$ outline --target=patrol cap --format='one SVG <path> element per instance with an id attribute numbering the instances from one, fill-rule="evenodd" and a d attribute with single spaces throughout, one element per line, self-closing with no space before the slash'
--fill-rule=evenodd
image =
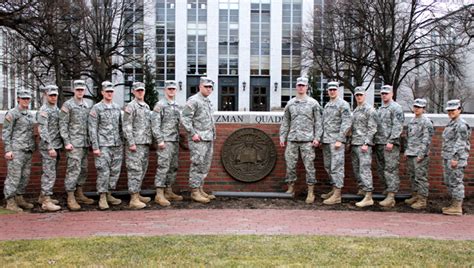
<path id="1" fill-rule="evenodd" d="M 366 91 L 366 89 L 365 88 L 361 86 L 357 86 L 354 90 L 354 95 L 364 95 Z"/>
<path id="2" fill-rule="evenodd" d="M 393 87 L 390 85 L 385 85 L 381 87 L 380 93 L 392 93 L 393 91 Z"/>
<path id="3" fill-rule="evenodd" d="M 427 103 L 427 101 L 426 100 L 421 98 L 416 98 L 418 99 L 415 99 L 413 106 L 416 107 L 425 108 Z"/>
<path id="4" fill-rule="evenodd" d="M 165 83 L 165 89 L 168 88 L 175 88 L 176 90 L 177 86 L 177 82 L 174 80 L 166 80 Z"/>
<path id="5" fill-rule="evenodd" d="M 212 79 L 208 77 L 201 77 L 200 80 L 200 84 L 204 85 L 205 86 L 212 86 L 213 88 L 214 84 L 214 83 Z"/>
<path id="6" fill-rule="evenodd" d="M 308 78 L 304 77 L 298 77 L 297 80 L 296 85 L 306 85 L 304 86 L 308 85 Z"/>
<path id="7" fill-rule="evenodd" d="M 328 85 L 327 90 L 334 89 L 338 90 L 339 88 L 339 82 L 332 81 L 334 82 L 329 82 Z"/>
<path id="8" fill-rule="evenodd" d="M 58 89 L 59 88 L 55 85 L 49 85 L 45 87 L 45 92 L 48 96 L 51 95 L 57 95 L 59 94 Z"/>
<path id="9" fill-rule="evenodd" d="M 134 90 L 142 89 L 145 90 L 145 84 L 141 82 L 134 82 L 133 85 L 132 84 Z"/>
<path id="10" fill-rule="evenodd" d="M 32 98 L 31 93 L 31 91 L 27 89 L 20 89 L 17 93 L 17 97 L 20 98 L 30 98 L 30 99 Z"/>
<path id="11" fill-rule="evenodd" d="M 102 91 L 114 91 L 114 89 L 113 84 L 109 81 L 105 81 L 103 82 L 102 83 Z"/>
<path id="12" fill-rule="evenodd" d="M 81 89 L 86 89 L 86 84 L 84 80 L 74 80 L 73 85 L 74 89 L 83 88 Z"/>
<path id="13" fill-rule="evenodd" d="M 457 99 L 453 99 L 455 100 L 449 100 L 447 103 L 447 105 L 446 110 L 448 111 L 455 110 L 461 108 L 461 101 Z"/>

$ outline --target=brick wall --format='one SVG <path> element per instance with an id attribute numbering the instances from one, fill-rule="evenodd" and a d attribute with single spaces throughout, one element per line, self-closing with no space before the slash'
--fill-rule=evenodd
<path id="1" fill-rule="evenodd" d="M 213 161 L 209 175 L 206 181 L 206 188 L 210 190 L 233 191 L 282 191 L 286 188 L 283 182 L 285 175 L 284 150 L 278 146 L 278 141 L 279 124 L 227 124 L 217 124 L 217 139 L 215 143 Z M 253 127 L 261 129 L 271 137 L 277 149 L 277 159 L 275 168 L 267 177 L 255 183 L 245 183 L 232 179 L 224 169 L 220 159 L 221 151 L 225 139 L 236 130 L 244 127 Z M 430 191 L 432 195 L 442 195 L 446 193 L 446 188 L 443 184 L 442 170 L 441 145 L 443 127 L 437 126 L 433 140 L 429 173 Z M 176 190 L 188 190 L 187 179 L 190 164 L 188 151 L 180 149 L 180 157 L 177 181 L 175 185 Z M 38 194 L 40 187 L 41 165 L 40 154 L 36 151 L 33 156 L 31 179 L 27 189 L 27 193 Z M 318 183 L 316 187 L 318 192 L 325 191 L 330 188 L 327 175 L 323 169 L 322 154 L 321 149 L 317 148 L 315 164 Z M 149 158 L 150 164 L 143 185 L 142 189 L 154 189 L 153 184 L 156 165 L 156 151 L 152 150 Z M 474 196 L 474 157 L 471 156 L 465 174 L 466 196 Z M 346 151 L 346 175 L 344 192 L 356 192 L 356 184 L 352 172 L 350 153 Z M 95 191 L 95 182 L 96 174 L 91 151 L 89 157 L 89 178 L 85 187 L 85 191 Z M 64 192 L 63 184 L 65 172 L 65 158 L 63 152 L 59 165 L 58 179 L 55 188 L 55 192 Z M 405 162 L 402 156 L 400 171 L 401 183 L 400 192 L 410 192 L 410 184 L 406 173 Z M 298 167 L 298 175 L 297 190 L 305 189 L 304 174 L 304 168 L 300 160 Z M 125 163 L 123 164 L 117 190 L 127 190 L 127 184 Z M 7 171 L 5 159 L 0 157 L 0 186 L 2 190 Z M 373 164 L 375 191 L 380 193 L 383 189 Z M 3 154 L 3 143 L 1 143 L 0 150 Z M 471 144 L 474 144 L 474 139 L 471 135 Z M 471 155 L 474 153 L 471 147 Z"/>

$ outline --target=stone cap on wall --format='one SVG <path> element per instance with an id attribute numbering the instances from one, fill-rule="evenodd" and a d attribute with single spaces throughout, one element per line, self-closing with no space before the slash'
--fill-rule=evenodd
<path id="1" fill-rule="evenodd" d="M 283 112 L 245 112 L 241 111 L 229 112 L 220 111 L 214 113 L 214 119 L 217 124 L 281 124 Z M 449 123 L 449 117 L 445 114 L 425 114 L 432 120 L 434 127 L 445 126 Z M 461 117 L 472 127 L 474 127 L 474 114 L 462 114 Z M 414 117 L 414 113 L 405 113 L 405 125 Z M 0 111 L 0 124 L 3 124 L 4 118 L 7 111 Z M 32 111 L 35 116 L 36 111 Z"/>

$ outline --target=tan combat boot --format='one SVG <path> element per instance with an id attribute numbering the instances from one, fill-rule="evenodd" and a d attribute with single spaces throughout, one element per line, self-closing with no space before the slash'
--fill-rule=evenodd
<path id="1" fill-rule="evenodd" d="M 406 198 L 404 202 L 409 205 L 410 205 L 414 204 L 417 200 L 418 198 L 418 194 L 417 192 L 413 192 L 411 198 L 407 199 Z"/>
<path id="2" fill-rule="evenodd" d="M 6 200 L 6 207 L 4 207 L 8 210 L 18 212 L 23 212 L 23 209 L 19 207 L 18 206 L 16 202 L 14 197 L 12 197 Z"/>
<path id="3" fill-rule="evenodd" d="M 40 194 L 38 198 L 38 204 L 42 205 L 41 204 L 43 203 L 44 199 L 45 196 L 41 193 Z M 55 205 L 58 205 L 59 203 L 59 201 L 50 197 L 51 202 Z"/>
<path id="4" fill-rule="evenodd" d="M 170 186 L 165 188 L 165 193 L 164 195 L 166 199 L 173 201 L 181 201 L 183 200 L 183 196 L 175 194 Z"/>
<path id="5" fill-rule="evenodd" d="M 360 201 L 355 204 L 358 207 L 364 207 L 371 206 L 375 203 L 374 202 L 372 198 L 372 192 L 365 192 L 365 194 L 364 199 Z"/>
<path id="6" fill-rule="evenodd" d="M 442 208 L 442 213 L 446 215 L 449 215 L 462 216 L 462 201 L 453 200 L 450 206 L 448 207 Z"/>
<path id="7" fill-rule="evenodd" d="M 422 195 L 417 195 L 417 200 L 411 206 L 411 208 L 416 209 L 425 209 L 427 206 L 427 197 L 421 196 Z"/>
<path id="8" fill-rule="evenodd" d="M 151 198 L 150 197 L 146 197 L 142 196 L 139 192 L 138 195 L 138 197 L 139 201 L 146 204 L 150 202 L 151 200 Z"/>
<path id="9" fill-rule="evenodd" d="M 379 204 L 380 206 L 389 208 L 390 207 L 394 207 L 396 203 L 395 198 L 395 193 L 393 192 L 388 192 L 388 193 L 386 197 L 383 201 L 379 202 Z"/>
<path id="10" fill-rule="evenodd" d="M 61 207 L 54 204 L 51 199 L 50 196 L 45 196 L 44 195 L 43 200 L 41 207 L 43 210 L 53 212 L 57 211 L 61 209 Z"/>
<path id="11" fill-rule="evenodd" d="M 77 186 L 76 189 L 75 196 L 78 203 L 82 203 L 85 204 L 90 205 L 94 204 L 94 200 L 89 198 L 84 195 L 82 186 Z"/>
<path id="12" fill-rule="evenodd" d="M 327 199 L 323 201 L 323 204 L 329 205 L 340 204 L 342 202 L 341 197 L 341 189 L 335 188 L 334 193 Z"/>
<path id="13" fill-rule="evenodd" d="M 327 199 L 331 197 L 333 194 L 336 188 L 337 187 L 333 187 L 331 191 L 325 194 L 321 194 L 321 198 L 323 199 Z"/>
<path id="14" fill-rule="evenodd" d="M 159 188 L 161 187 L 157 188 L 156 187 L 156 191 L 155 202 L 161 206 L 167 207 L 165 206 L 170 206 L 170 204 L 169 200 L 166 199 L 164 195 L 164 188 Z"/>
<path id="15" fill-rule="evenodd" d="M 106 196 L 107 196 L 107 202 L 111 204 L 112 205 L 118 205 L 122 203 L 122 200 L 119 199 L 112 196 L 112 195 L 109 191 Z"/>
<path id="16" fill-rule="evenodd" d="M 199 188 L 193 188 L 191 194 L 191 199 L 197 202 L 202 203 L 209 203 L 210 201 L 210 199 L 203 196 L 202 196 Z"/>
<path id="17" fill-rule="evenodd" d="M 308 185 L 308 190 L 307 197 L 305 201 L 305 203 L 310 204 L 314 203 L 315 198 L 314 191 L 314 185 Z"/>
<path id="18" fill-rule="evenodd" d="M 295 193 L 294 183 L 288 183 L 288 188 L 286 192 L 286 193 L 294 195 Z"/>
<path id="19" fill-rule="evenodd" d="M 107 193 L 100 193 L 100 197 L 99 202 L 98 204 L 100 209 L 102 210 L 109 209 L 109 207 L 107 199 Z"/>
<path id="20" fill-rule="evenodd" d="M 199 187 L 199 190 L 202 196 L 211 200 L 216 199 L 215 195 L 206 193 L 203 189 L 203 186 Z"/>
<path id="21" fill-rule="evenodd" d="M 139 198 L 139 194 L 137 193 L 132 193 L 131 195 L 131 199 L 129 204 L 129 208 L 134 209 L 142 209 L 146 207 L 146 204 L 140 201 Z"/>
<path id="22" fill-rule="evenodd" d="M 70 191 L 72 192 L 67 192 L 67 207 L 72 211 L 76 211 L 81 209 L 81 207 L 77 202 L 75 198 L 74 192 Z"/>
<path id="23" fill-rule="evenodd" d="M 15 198 L 16 204 L 20 207 L 24 209 L 31 209 L 35 206 L 33 204 L 26 201 L 23 197 L 23 195 L 16 195 Z"/>

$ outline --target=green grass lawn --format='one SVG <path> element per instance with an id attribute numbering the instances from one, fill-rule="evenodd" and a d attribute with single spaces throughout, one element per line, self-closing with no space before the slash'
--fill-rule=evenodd
<path id="1" fill-rule="evenodd" d="M 326 236 L 278 236 L 230 235 L 228 236 L 170 236 L 148 237 L 98 237 L 83 239 L 63 239 L 8 241 L 0 242 L 0 266 L 47 266 L 52 265 L 59 267 L 76 265 L 85 266 L 176 266 L 184 267 L 195 266 L 207 266 L 230 267 L 245 266 L 262 267 L 285 266 L 358 265 L 407 266 L 474 266 L 474 241 L 444 241 L 425 239 L 371 238 L 354 238 Z"/>
<path id="2" fill-rule="evenodd" d="M 0 207 L 0 215 L 9 214 L 14 214 L 15 212 L 9 210 L 3 209 L 5 208 Z"/>

